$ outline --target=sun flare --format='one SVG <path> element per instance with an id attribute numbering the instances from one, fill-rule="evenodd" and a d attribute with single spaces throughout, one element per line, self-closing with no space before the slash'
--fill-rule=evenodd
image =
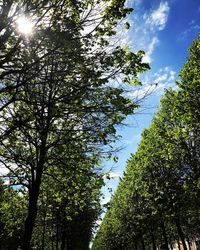
<path id="1" fill-rule="evenodd" d="M 29 35 L 33 32 L 33 28 L 34 24 L 35 23 L 31 22 L 31 20 L 24 16 L 22 16 L 18 18 L 16 22 L 17 23 L 17 27 L 19 32 L 25 35 Z"/>

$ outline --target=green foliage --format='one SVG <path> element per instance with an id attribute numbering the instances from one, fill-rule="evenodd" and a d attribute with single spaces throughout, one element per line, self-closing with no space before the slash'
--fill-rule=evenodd
<path id="1" fill-rule="evenodd" d="M 0 249 L 4 250 L 5 249 L 17 249 L 21 243 L 22 241 L 23 228 L 22 226 L 24 222 L 24 219 L 26 215 L 26 200 L 24 196 L 19 192 L 12 189 L 2 189 L 1 191 L 0 212 L 0 219 L 1 217 L 0 223 L 1 227 L 0 228 L 0 243 L 1 241 Z M 5 187 L 5 185 L 1 187 Z"/>
<path id="2" fill-rule="evenodd" d="M 149 247 L 153 246 L 153 249 L 164 243 L 166 249 L 168 244 L 172 244 L 180 239 L 186 250 L 185 241 L 188 237 L 191 240 L 199 237 L 200 191 L 199 186 L 200 172 L 200 150 L 200 135 L 199 96 L 200 90 L 199 86 L 200 80 L 200 39 L 198 38 L 192 45 L 190 49 L 190 56 L 180 74 L 181 81 L 178 83 L 179 89 L 175 91 L 171 89 L 166 90 L 164 97 L 162 98 L 160 107 L 149 128 L 143 131 L 142 135 L 142 139 L 135 154 L 131 156 L 128 162 L 126 171 L 122 180 L 110 204 L 110 206 L 94 241 L 92 250 L 109 249 L 144 249 L 144 244 Z"/>
<path id="3" fill-rule="evenodd" d="M 133 101 L 125 97 L 123 88 L 114 86 L 117 81 L 128 84 L 137 79 L 137 75 L 150 67 L 142 62 L 142 53 L 135 54 L 126 48 L 112 46 L 110 37 L 116 35 L 118 22 L 133 10 L 124 6 L 125 2 L 120 0 L 104 1 L 94 0 L 56 1 L 9 1 L 5 0 L 0 2 L 0 79 L 1 83 L 0 96 L 0 120 L 1 124 L 0 133 L 0 156 L 3 166 L 9 170 L 10 185 L 17 185 L 17 189 L 25 191 L 20 199 L 25 200 L 26 209 L 19 208 L 26 218 L 21 221 L 24 225 L 23 231 L 24 235 L 20 243 L 23 250 L 37 247 L 43 249 L 53 244 L 65 249 L 67 244 L 75 245 L 82 229 L 81 221 L 84 221 L 85 232 L 83 236 L 84 248 L 87 249 L 91 235 L 91 229 L 99 211 L 99 190 L 103 183 L 98 165 L 105 156 L 105 152 L 110 156 L 108 145 L 116 140 L 116 126 L 122 123 L 126 116 L 132 114 L 137 106 Z M 33 33 L 28 35 L 19 31 L 16 20 L 23 14 L 34 22 Z M 4 206 L 9 214 L 14 213 L 9 204 Z M 13 226 L 17 231 L 19 220 Z M 17 207 L 19 201 L 12 199 Z M 74 248 L 83 249 L 82 245 Z M 32 233 L 34 236 L 31 243 Z"/>

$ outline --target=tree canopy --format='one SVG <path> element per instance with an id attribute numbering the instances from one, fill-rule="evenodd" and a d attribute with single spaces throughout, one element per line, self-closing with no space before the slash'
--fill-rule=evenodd
<path id="1" fill-rule="evenodd" d="M 180 73 L 180 81 L 176 83 L 178 87 L 177 91 L 170 89 L 166 90 L 161 102 L 159 110 L 153 119 L 149 128 L 144 130 L 142 134 L 142 138 L 136 153 L 132 155 L 128 161 L 126 170 L 117 190 L 110 202 L 110 205 L 94 241 L 92 250 L 140 249 L 145 249 L 150 247 L 156 250 L 158 246 L 164 249 L 171 249 L 173 244 L 178 243 L 180 248 L 180 241 L 184 250 L 190 249 L 190 241 L 195 240 L 199 238 L 199 219 L 200 209 L 199 190 L 200 177 L 199 173 L 200 167 L 199 157 L 200 121 L 199 117 L 200 69 L 200 38 L 198 37 L 193 43 L 189 51 L 190 55 L 186 63 Z"/>
<path id="2" fill-rule="evenodd" d="M 109 144 L 117 139 L 115 126 L 121 124 L 127 115 L 133 114 L 138 105 L 125 96 L 121 83 L 130 84 L 136 82 L 138 74 L 148 69 L 148 65 L 142 62 L 143 52 L 132 53 L 126 46 L 114 43 L 118 23 L 130 13 L 132 9 L 125 7 L 125 1 L 117 0 L 108 1 L 90 0 L 84 1 L 78 0 L 62 1 L 58 0 L 52 1 L 15 1 L 5 0 L 0 3 L 0 108 L 0 155 L 1 165 L 8 170 L 9 186 L 17 186 L 17 192 L 4 185 L 14 195 L 24 200 L 23 216 L 19 216 L 20 232 L 17 236 L 16 249 L 19 245 L 23 250 L 37 247 L 49 249 L 50 245 L 67 249 L 73 248 L 82 227 L 80 221 L 85 220 L 84 246 L 87 250 L 91 234 L 91 227 L 96 219 L 99 208 L 99 189 L 103 183 L 99 164 L 105 153 L 111 152 Z M 31 24 L 31 32 L 27 33 L 19 27 L 19 19 Z M 36 243 L 37 236 L 41 238 L 40 242 Z M 76 249 L 83 249 L 83 247 L 77 245 Z M 13 215 L 13 223 L 16 218 Z M 5 238 L 5 234 L 0 237 Z"/>

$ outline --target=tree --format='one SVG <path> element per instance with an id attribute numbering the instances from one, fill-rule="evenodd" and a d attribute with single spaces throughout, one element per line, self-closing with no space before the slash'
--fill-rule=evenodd
<path id="1" fill-rule="evenodd" d="M 86 166 L 82 160 L 79 164 L 77 160 L 75 167 L 71 161 L 70 166 L 63 168 L 58 167 L 53 169 L 54 173 L 53 178 L 51 173 L 44 173 L 43 181 L 39 198 L 38 214 L 35 225 L 32 244 L 36 247 L 43 249 L 50 248 L 52 244 L 57 246 L 62 249 L 73 249 L 88 249 L 93 227 L 97 219 L 100 208 L 99 202 L 100 198 L 100 188 L 102 185 L 102 179 L 96 177 L 97 173 L 95 174 L 92 167 L 91 170 L 87 165 L 87 175 L 86 172 Z"/>
<path id="2" fill-rule="evenodd" d="M 160 107 L 149 128 L 145 130 L 142 135 L 142 139 L 138 147 L 136 154 L 132 156 L 127 165 L 127 169 L 113 199 L 94 242 L 93 249 L 112 249 L 112 242 L 115 242 L 116 249 L 138 249 L 138 242 L 141 241 L 140 248 L 145 249 L 145 244 L 149 247 L 151 237 L 153 249 L 156 249 L 156 245 L 163 245 L 164 249 L 169 249 L 169 246 L 180 239 L 185 250 L 187 250 L 186 240 L 190 237 L 192 239 L 199 236 L 199 145 L 199 126 L 200 122 L 199 117 L 199 63 L 200 39 L 198 38 L 192 45 L 190 49 L 190 56 L 180 74 L 181 81 L 177 83 L 179 89 L 175 91 L 171 89 L 165 91 L 165 94 L 161 101 Z M 129 242 L 130 237 L 136 242 L 135 247 Z M 120 245 L 124 238 L 126 245 Z M 160 235 L 158 230 L 159 226 L 163 235 Z"/>
<path id="3" fill-rule="evenodd" d="M 7 189 L 4 189 L 6 185 L 2 185 L 3 189 L 1 190 L 0 211 L 1 219 L 0 223 L 1 227 L 0 234 L 0 243 L 1 241 L 0 249 L 4 250 L 5 249 L 15 249 L 17 250 L 18 248 L 21 244 L 22 240 L 23 228 L 22 226 L 24 222 L 24 218 L 26 214 L 26 200 L 24 196 L 19 192 L 11 188 Z"/>
<path id="4" fill-rule="evenodd" d="M 24 232 L 24 237 L 22 249 L 30 249 L 30 244 L 37 213 L 37 204 L 44 172 L 48 172 L 48 169 L 56 168 L 56 164 L 62 162 L 67 156 L 71 159 L 77 155 L 86 154 L 93 163 L 99 161 L 99 156 L 102 151 L 102 145 L 106 145 L 115 139 L 115 125 L 120 124 L 127 115 L 132 113 L 137 106 L 123 95 L 123 90 L 109 84 L 109 80 L 116 81 L 120 78 L 123 82 L 130 83 L 135 79 L 138 73 L 147 69 L 149 65 L 142 63 L 142 51 L 135 54 L 125 48 L 111 46 L 110 36 L 115 35 L 118 21 L 125 17 L 132 10 L 124 7 L 124 1 L 114 0 L 110 2 L 106 1 L 90 0 L 86 1 L 22 1 L 15 3 L 3 2 L 8 5 L 10 10 L 16 10 L 23 9 L 24 15 L 34 21 L 34 33 L 28 37 L 18 33 L 15 29 L 15 21 L 18 16 L 18 12 L 13 12 L 11 37 L 5 41 L 7 47 L 11 48 L 12 55 L 6 63 L 10 68 L 2 73 L 3 84 L 1 100 L 1 121 L 3 125 L 1 129 L 2 140 L 1 145 L 1 163 L 10 170 L 9 175 L 13 184 L 22 185 L 28 190 L 28 209 Z M 7 59 L 6 52 L 6 48 L 3 52 L 3 57 Z M 7 5 L 1 6 L 3 12 Z M 17 49 L 12 49 L 17 43 Z M 7 13 L 7 19 L 11 18 Z M 18 38 L 19 42 L 15 42 Z"/>

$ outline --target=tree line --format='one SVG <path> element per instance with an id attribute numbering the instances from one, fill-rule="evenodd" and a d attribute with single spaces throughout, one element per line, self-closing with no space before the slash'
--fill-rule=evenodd
<path id="1" fill-rule="evenodd" d="M 172 249 L 174 243 L 178 244 L 179 249 L 191 250 L 190 242 L 200 238 L 200 129 L 200 36 L 193 42 L 189 51 L 190 55 L 179 75 L 180 79 L 176 84 L 176 90 L 170 89 L 166 90 L 161 102 L 159 110 L 153 119 L 149 128 L 144 130 L 136 153 L 131 156 L 127 163 L 127 168 L 116 192 L 112 198 L 102 223 L 93 243 L 92 250 L 114 250 L 125 249 L 129 250 L 148 249 L 163 249 L 167 250 Z"/>
<path id="2" fill-rule="evenodd" d="M 102 170 L 100 164 L 104 157 L 111 157 L 113 149 L 110 145 L 117 139 L 116 128 L 128 115 L 133 114 L 138 105 L 133 101 L 127 98 L 120 83 L 131 84 L 137 83 L 137 74 L 149 69 L 148 65 L 142 62 L 143 52 L 134 53 L 125 46 L 115 45 L 114 38 L 117 33 L 117 27 L 121 20 L 131 13 L 132 9 L 126 7 L 124 0 L 101 1 L 97 0 L 57 0 L 51 1 L 45 0 L 35 1 L 23 0 L 18 1 L 4 0 L 0 2 L 0 168 L 7 172 L 0 179 L 0 249 L 20 249 L 24 250 L 35 249 L 66 249 L 81 250 L 88 249 L 94 225 L 100 210 L 100 189 L 103 185 Z M 16 21 L 22 16 L 33 22 L 33 30 L 31 34 L 20 33 Z"/>

